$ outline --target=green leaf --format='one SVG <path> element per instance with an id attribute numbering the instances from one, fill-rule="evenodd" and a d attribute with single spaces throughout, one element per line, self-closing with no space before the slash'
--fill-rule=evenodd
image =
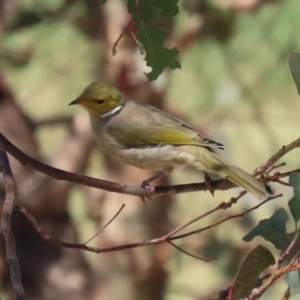
<path id="1" fill-rule="evenodd" d="M 300 96 L 300 55 L 297 53 L 291 53 L 289 57 L 289 65 L 291 73 L 297 88 L 298 93 Z"/>
<path id="2" fill-rule="evenodd" d="M 294 195 L 292 199 L 288 202 L 289 207 L 296 224 L 296 226 L 300 218 L 300 174 L 292 173 L 289 178 L 289 182 L 292 187 L 293 187 L 294 191 Z"/>
<path id="3" fill-rule="evenodd" d="M 170 17 L 172 17 L 179 13 L 178 0 L 140 0 L 139 3 L 138 10 L 140 14 L 142 21 L 147 22 L 154 22 L 158 20 L 160 16 L 160 15 Z M 136 0 L 128 0 L 127 3 L 127 9 L 130 14 L 133 14 L 135 9 L 136 4 Z"/>
<path id="4" fill-rule="evenodd" d="M 234 282 L 233 287 L 232 300 L 235 300 L 248 297 L 251 293 L 252 290 L 255 286 L 260 274 L 267 268 L 271 265 L 275 265 L 275 259 L 271 252 L 266 248 L 262 246 L 258 246 L 252 250 L 246 258 L 242 265 Z"/>
<path id="5" fill-rule="evenodd" d="M 172 17 L 179 13 L 178 0 L 151 0 L 153 1 L 153 5 L 159 9 L 159 13 L 164 16 L 171 17 Z"/>
<path id="6" fill-rule="evenodd" d="M 288 244 L 291 240 L 290 236 L 286 234 L 286 229 L 285 224 L 288 220 L 288 216 L 285 210 L 281 208 L 274 213 L 269 219 L 261 220 L 257 226 L 253 229 L 245 236 L 244 236 L 243 240 L 247 242 L 251 241 L 254 237 L 259 236 L 263 237 L 266 240 L 272 243 L 277 249 L 281 250 L 285 249 Z"/>
<path id="7" fill-rule="evenodd" d="M 159 18 L 160 16 L 158 12 L 158 9 L 154 7 L 152 1 L 148 0 L 140 0 L 139 5 L 139 12 L 141 20 L 139 20 L 138 24 L 141 21 L 148 23 L 151 22 L 156 22 Z M 164 2 L 163 0 L 162 2 Z"/>
<path id="8" fill-rule="evenodd" d="M 180 62 L 174 58 L 179 54 L 178 48 L 168 49 L 163 46 L 166 30 L 162 28 L 157 27 L 153 27 L 149 25 L 142 22 L 137 32 L 136 36 L 140 43 L 142 43 L 146 52 L 145 60 L 146 60 L 148 66 L 152 68 L 152 72 L 146 73 L 146 75 L 150 81 L 157 79 L 158 77 L 166 67 L 173 69 L 177 68 L 181 68 Z"/>

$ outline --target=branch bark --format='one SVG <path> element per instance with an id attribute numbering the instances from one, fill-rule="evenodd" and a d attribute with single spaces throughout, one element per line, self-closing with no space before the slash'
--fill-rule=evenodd
<path id="1" fill-rule="evenodd" d="M 6 260 L 9 266 L 12 285 L 17 299 L 29 299 L 24 290 L 22 283 L 20 272 L 20 268 L 18 260 L 16 253 L 16 246 L 15 239 L 13 233 L 11 229 L 11 222 L 13 210 L 16 201 L 17 195 L 17 190 L 14 179 L 13 174 L 11 170 L 8 158 L 4 146 L 0 141 L 0 159 L 1 171 L 3 175 L 6 196 L 2 207 L 1 220 L 1 232 L 5 240 L 6 252 Z"/>

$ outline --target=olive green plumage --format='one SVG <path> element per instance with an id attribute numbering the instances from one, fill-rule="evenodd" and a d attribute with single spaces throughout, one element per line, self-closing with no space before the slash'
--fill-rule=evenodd
<path id="1" fill-rule="evenodd" d="M 223 145 L 203 137 L 191 127 L 173 116 L 149 105 L 125 99 L 118 89 L 108 84 L 99 82 L 92 82 L 77 99 L 70 104 L 80 104 L 88 111 L 90 118 L 93 132 L 100 147 L 114 158 L 136 167 L 145 169 L 162 170 L 168 173 L 175 167 L 182 165 L 194 167 L 205 172 L 215 173 L 229 180 L 261 199 L 265 198 L 268 194 L 265 184 L 225 160 L 215 152 L 214 148 L 224 149 Z"/>

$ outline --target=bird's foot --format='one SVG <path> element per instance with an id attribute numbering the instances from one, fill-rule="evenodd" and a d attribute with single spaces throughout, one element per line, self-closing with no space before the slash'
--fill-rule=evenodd
<path id="1" fill-rule="evenodd" d="M 210 192 L 213 197 L 214 195 L 214 189 L 212 185 L 212 181 L 210 176 L 209 174 L 204 172 L 204 176 L 205 182 L 207 186 L 208 191 Z"/>
<path id="2" fill-rule="evenodd" d="M 159 172 L 155 175 L 154 176 L 143 181 L 140 186 L 144 188 L 145 191 L 141 197 L 144 204 L 145 204 L 145 198 L 149 199 L 150 200 L 155 193 L 155 187 L 151 186 L 150 183 L 151 182 L 158 179 L 162 178 L 168 175 L 173 169 L 174 168 L 170 167 L 166 169 L 163 169 L 165 170 Z"/>
<path id="3" fill-rule="evenodd" d="M 141 187 L 145 190 L 144 191 L 141 196 L 141 198 L 143 202 L 144 205 L 146 205 L 146 198 L 147 200 L 151 200 L 151 199 L 155 191 L 155 187 L 151 186 L 147 180 L 146 180 L 141 183 Z"/>

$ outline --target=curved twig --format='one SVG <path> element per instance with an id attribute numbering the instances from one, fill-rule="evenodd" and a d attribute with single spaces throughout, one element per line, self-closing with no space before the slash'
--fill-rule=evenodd
<path id="1" fill-rule="evenodd" d="M 208 262 L 216 260 L 218 260 L 218 257 L 213 258 L 209 259 L 205 259 L 192 254 L 186 251 L 172 242 L 170 241 L 168 241 L 168 243 L 178 250 L 185 254 L 198 260 L 205 261 L 203 262 Z"/>

